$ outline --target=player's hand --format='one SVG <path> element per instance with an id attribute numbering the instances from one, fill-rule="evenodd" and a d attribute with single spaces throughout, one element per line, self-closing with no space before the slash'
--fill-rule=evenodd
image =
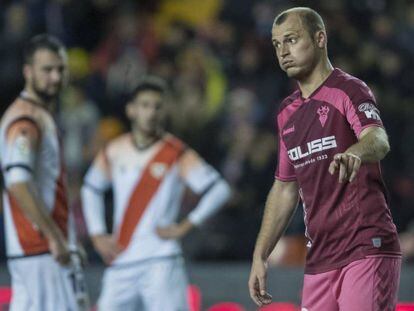
<path id="1" fill-rule="evenodd" d="M 188 219 L 184 220 L 178 224 L 172 224 L 168 226 L 164 227 L 157 227 L 156 231 L 159 237 L 163 239 L 179 239 L 185 236 L 194 226 Z"/>
<path id="2" fill-rule="evenodd" d="M 88 256 L 86 251 L 84 247 L 81 243 L 78 242 L 77 245 L 77 254 L 79 257 L 82 267 L 86 266 L 88 263 Z"/>
<path id="3" fill-rule="evenodd" d="M 401 233 L 399 236 L 400 239 L 401 249 L 402 252 L 404 257 L 409 258 L 414 258 L 414 234 L 411 232 L 404 232 L 406 233 Z"/>
<path id="4" fill-rule="evenodd" d="M 340 153 L 335 155 L 333 160 L 330 164 L 329 168 L 329 172 L 332 176 L 339 169 L 339 174 L 338 179 L 339 183 L 346 181 L 352 182 L 355 178 L 360 168 L 361 164 L 361 158 L 351 153 Z"/>
<path id="5" fill-rule="evenodd" d="M 118 255 L 121 251 L 121 249 L 117 242 L 115 237 L 113 235 L 109 234 L 103 234 L 101 235 L 96 235 L 91 237 L 91 239 L 95 249 L 100 255 L 105 263 L 109 265 Z"/>
<path id="6" fill-rule="evenodd" d="M 266 290 L 266 281 L 267 267 L 267 263 L 260 259 L 254 259 L 253 261 L 249 279 L 248 283 L 250 296 L 255 303 L 260 307 L 264 305 L 270 304 L 272 301 L 272 297 Z"/>
<path id="7" fill-rule="evenodd" d="M 53 257 L 56 261 L 62 265 L 68 265 L 70 261 L 70 254 L 67 243 L 63 235 L 57 235 L 59 236 L 49 237 L 48 239 L 48 243 L 49 249 Z"/>

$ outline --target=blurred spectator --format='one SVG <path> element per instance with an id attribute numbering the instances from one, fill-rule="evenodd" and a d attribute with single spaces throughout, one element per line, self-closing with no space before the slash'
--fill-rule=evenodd
<path id="1" fill-rule="evenodd" d="M 99 45 L 92 57 L 92 66 L 97 84 L 92 95 L 96 101 L 103 101 L 110 105 L 109 113 L 119 110 L 118 104 L 124 102 L 126 94 L 130 92 L 137 82 L 140 76 L 146 73 L 148 64 L 155 61 L 158 49 L 158 45 L 150 21 L 144 13 L 139 14 L 134 8 L 127 5 L 119 8 L 114 17 L 111 30 Z"/>
<path id="2" fill-rule="evenodd" d="M 65 159 L 68 170 L 68 175 L 72 183 L 79 186 L 81 181 L 81 175 L 89 162 L 92 160 L 94 150 L 91 150 L 100 115 L 98 110 L 93 102 L 86 98 L 85 94 L 82 88 L 76 84 L 72 84 L 64 93 L 62 97 L 62 106 L 60 122 L 62 128 L 64 132 L 64 143 Z"/>

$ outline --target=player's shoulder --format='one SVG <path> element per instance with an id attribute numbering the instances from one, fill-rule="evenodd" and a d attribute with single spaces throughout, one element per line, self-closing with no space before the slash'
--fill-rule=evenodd
<path id="1" fill-rule="evenodd" d="M 3 115 L 0 122 L 1 126 L 4 130 L 8 130 L 12 126 L 14 127 L 22 125 L 32 124 L 32 126 L 37 128 L 37 130 L 41 131 L 42 125 L 42 113 L 39 108 L 29 102 L 24 100 L 19 97 L 13 102 L 10 105 L 6 110 Z"/>
<path id="2" fill-rule="evenodd" d="M 351 98 L 360 96 L 367 97 L 374 97 L 368 85 L 362 80 L 336 67 L 334 73 L 334 78 L 329 80 L 328 87 L 333 87 L 342 91 L 346 94 Z"/>
<path id="3" fill-rule="evenodd" d="M 163 137 L 163 142 L 169 147 L 174 150 L 178 152 L 182 152 L 186 149 L 188 149 L 187 145 L 179 138 L 172 134 L 167 132 Z"/>
<path id="4" fill-rule="evenodd" d="M 129 145 L 132 144 L 132 133 L 128 132 L 126 133 L 124 133 L 116 137 L 111 140 L 105 145 L 105 149 L 109 152 L 112 152 L 118 150 L 122 150 L 124 147 Z"/>
<path id="5" fill-rule="evenodd" d="M 278 114 L 279 114 L 286 108 L 294 102 L 299 98 L 300 98 L 301 94 L 299 89 L 297 89 L 288 96 L 282 100 L 281 104 L 279 106 L 278 110 Z"/>

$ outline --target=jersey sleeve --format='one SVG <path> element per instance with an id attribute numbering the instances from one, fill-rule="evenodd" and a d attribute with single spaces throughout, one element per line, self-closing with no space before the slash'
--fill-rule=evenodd
<path id="1" fill-rule="evenodd" d="M 89 235 L 93 236 L 107 233 L 107 230 L 105 222 L 105 214 L 104 193 L 111 185 L 110 169 L 109 162 L 105 153 L 105 150 L 101 150 L 96 157 L 93 163 L 85 175 L 84 182 L 81 191 L 82 210 Z"/>
<path id="2" fill-rule="evenodd" d="M 192 150 L 188 149 L 183 155 L 180 161 L 180 174 L 188 186 L 195 192 L 202 195 L 201 199 L 195 208 L 189 213 L 188 218 L 191 223 L 195 225 L 200 225 L 222 208 L 231 195 L 230 187 L 227 183 L 214 168 L 209 165 Z"/>
<path id="3" fill-rule="evenodd" d="M 204 192 L 220 178 L 219 173 L 211 166 L 204 161 L 194 150 L 188 149 L 183 155 L 181 159 L 179 164 L 180 168 L 180 175 L 183 179 L 187 186 L 195 193 L 200 194 Z"/>
<path id="4" fill-rule="evenodd" d="M 380 116 L 380 112 L 374 96 L 372 92 L 366 84 L 361 81 L 359 81 L 352 84 L 352 89 L 348 92 L 350 101 L 346 102 L 345 105 L 346 116 L 348 121 L 356 136 L 359 137 L 360 133 L 367 127 L 373 126 L 384 127 Z"/>
<path id="5" fill-rule="evenodd" d="M 279 135 L 278 133 L 278 161 L 275 173 L 275 178 L 279 180 L 287 182 L 296 180 L 296 174 L 293 166 L 289 159 L 287 149 L 283 141 L 282 134 L 281 136 L 282 130 L 282 129 L 279 123 L 277 121 Z"/>
<path id="6" fill-rule="evenodd" d="M 111 184 L 111 173 L 110 164 L 104 148 L 98 154 L 94 160 L 91 166 L 87 172 L 84 179 L 84 185 L 91 188 L 96 191 L 103 192 L 109 188 Z"/>
<path id="7" fill-rule="evenodd" d="M 4 157 L 2 160 L 2 165 L 4 174 L 5 184 L 8 185 L 20 182 L 26 182 L 32 179 L 32 175 L 35 169 L 36 156 L 41 139 L 41 132 L 36 122 L 29 118 L 23 118 L 12 123 L 6 131 L 5 144 L 6 144 L 5 149 Z"/>

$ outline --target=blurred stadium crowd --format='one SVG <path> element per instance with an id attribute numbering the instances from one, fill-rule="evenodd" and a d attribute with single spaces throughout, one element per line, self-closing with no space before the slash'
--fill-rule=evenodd
<path id="1" fill-rule="evenodd" d="M 26 40 L 36 33 L 47 32 L 60 38 L 69 48 L 70 82 L 60 101 L 59 122 L 64 134 L 65 153 L 73 204 L 79 206 L 79 187 L 85 170 L 98 149 L 110 139 L 127 130 L 124 109 L 128 93 L 142 75 L 150 73 L 163 77 L 170 87 L 168 128 L 195 149 L 209 162 L 221 171 L 233 188 L 234 196 L 227 208 L 204 226 L 203 233 L 195 232 L 186 240 L 187 255 L 194 259 L 250 259 L 259 226 L 266 194 L 272 183 L 276 160 L 276 144 L 274 124 L 274 113 L 280 101 L 294 88 L 277 65 L 270 37 L 270 32 L 274 16 L 282 9 L 300 5 L 310 6 L 320 12 L 327 24 L 329 40 L 328 46 L 333 64 L 366 81 L 375 93 L 391 142 L 392 150 L 383 163 L 385 181 L 389 188 L 392 212 L 408 256 L 410 247 L 414 258 L 414 99 L 414 2 L 407 0 L 332 0 L 328 1 L 246 0 L 160 0 L 126 1 L 104 0 L 44 0 L 13 1 L 1 0 L 0 7 L 0 102 L 2 112 L 22 88 L 21 51 Z M 287 233 L 303 235 L 300 211 Z M 188 192 L 184 212 L 193 206 L 197 198 Z M 78 223 L 81 232 L 86 233 L 79 212 Z"/>

